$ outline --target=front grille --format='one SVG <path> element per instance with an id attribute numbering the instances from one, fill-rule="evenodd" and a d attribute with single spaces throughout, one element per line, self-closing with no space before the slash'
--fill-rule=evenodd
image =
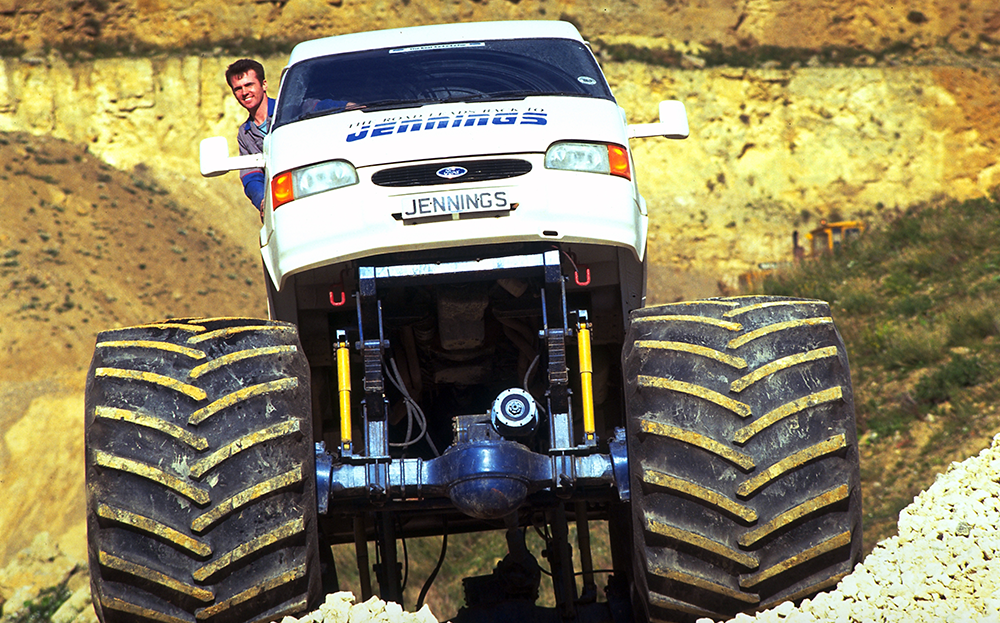
<path id="1" fill-rule="evenodd" d="M 377 185 L 387 187 L 409 187 L 486 181 L 512 178 L 531 172 L 532 166 L 529 161 L 514 159 L 496 159 L 408 166 L 382 170 L 372 175 L 372 182 Z M 459 167 L 469 171 L 458 178 L 448 179 L 436 175 L 439 170 Z"/>

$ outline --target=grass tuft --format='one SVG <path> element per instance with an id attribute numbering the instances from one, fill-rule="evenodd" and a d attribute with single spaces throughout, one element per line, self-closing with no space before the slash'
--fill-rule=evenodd
<path id="1" fill-rule="evenodd" d="M 47 588 L 42 590 L 37 599 L 26 601 L 22 610 L 9 617 L 4 617 L 4 623 L 48 623 L 62 604 L 70 598 L 71 594 L 65 583 L 56 586 Z"/>

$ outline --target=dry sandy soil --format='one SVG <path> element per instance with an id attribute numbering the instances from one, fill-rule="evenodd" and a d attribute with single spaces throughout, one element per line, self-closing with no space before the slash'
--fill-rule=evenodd
<path id="1" fill-rule="evenodd" d="M 0 184 L 4 197 L 0 235 L 0 393 L 0 489 L 7 501 L 0 508 L 0 566 L 31 541 L 36 531 L 47 530 L 78 558 L 83 552 L 83 385 L 97 331 L 172 316 L 266 314 L 261 265 L 244 243 L 229 242 L 208 223 L 192 218 L 190 211 L 165 193 L 141 167 L 129 172 L 115 170 L 86 152 L 85 148 L 53 139 L 22 134 L 0 134 Z M 248 207 L 247 219 L 257 218 Z"/>

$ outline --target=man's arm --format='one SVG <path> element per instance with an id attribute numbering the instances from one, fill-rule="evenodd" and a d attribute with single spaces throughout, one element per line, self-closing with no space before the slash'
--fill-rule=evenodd
<path id="1" fill-rule="evenodd" d="M 242 169 L 240 172 L 241 181 L 244 187 L 244 191 L 246 195 L 257 209 L 258 211 L 262 211 L 265 185 L 265 178 L 263 169 L 259 168 L 253 168 L 249 169 Z M 250 136 L 245 132 L 242 130 L 238 133 L 237 139 L 240 155 L 246 155 L 254 153 L 260 153 L 260 149 L 253 144 Z"/>
<path id="2" fill-rule="evenodd" d="M 258 211 L 262 211 L 262 205 L 264 196 L 265 180 L 263 170 L 258 167 L 253 169 L 244 169 L 240 171 L 241 182 L 243 183 L 245 193 Z"/>

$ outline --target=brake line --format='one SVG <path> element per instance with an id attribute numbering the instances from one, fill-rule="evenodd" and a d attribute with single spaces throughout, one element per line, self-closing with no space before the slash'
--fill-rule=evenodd
<path id="1" fill-rule="evenodd" d="M 419 594 L 415 609 L 419 611 L 423 604 L 428 591 L 433 583 L 442 566 L 446 556 L 447 550 L 448 530 L 447 519 L 442 519 L 443 528 L 442 539 L 442 546 L 438 561 L 435 567 L 425 582 Z"/>

